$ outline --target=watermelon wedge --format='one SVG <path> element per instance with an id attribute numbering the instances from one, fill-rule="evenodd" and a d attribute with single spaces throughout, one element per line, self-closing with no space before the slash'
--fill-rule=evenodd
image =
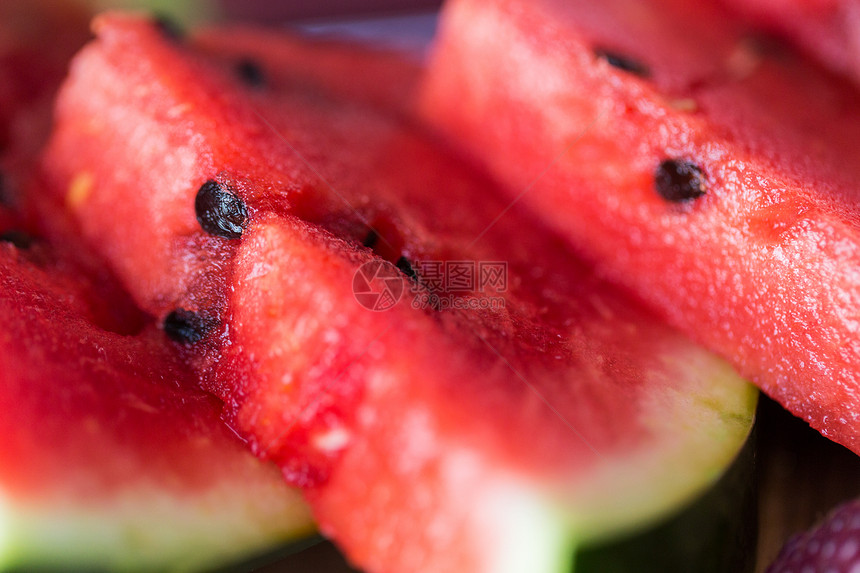
<path id="1" fill-rule="evenodd" d="M 746 27 L 710 3 L 673 1 L 535 2 L 454 0 L 448 7 L 423 97 L 425 116 L 507 184 L 511 199 L 528 205 L 612 278 L 629 287 L 670 322 L 725 357 L 775 399 L 830 438 L 860 453 L 860 340 L 857 336 L 860 301 L 860 231 L 857 220 L 860 171 L 853 155 L 860 146 L 860 95 L 849 86 L 787 52 L 772 53 L 750 39 Z"/>
<path id="2" fill-rule="evenodd" d="M 42 231 L 10 207 L 26 209 L 30 201 L 21 191 L 26 185 L 38 149 L 49 132 L 52 100 L 74 51 L 88 39 L 87 13 L 71 2 L 0 3 L 0 258 L 0 502 L 0 569 L 18 571 L 47 570 L 86 571 L 195 570 L 230 564 L 311 532 L 314 526 L 298 493 L 284 486 L 276 468 L 254 458 L 220 419 L 221 404 L 195 387 L 195 378 L 145 314 L 136 309 L 108 271 L 74 239 L 53 246 L 40 237 Z M 55 219 L 52 232 L 58 234 L 62 225 Z"/>
<path id="3" fill-rule="evenodd" d="M 0 567 L 4 570 L 194 570 L 226 564 L 308 532 L 313 528 L 300 495 L 284 486 L 275 467 L 256 460 L 219 419 L 220 404 L 194 388 L 194 377 L 151 324 L 133 336 L 117 334 L 100 326 L 103 306 L 111 306 L 119 300 L 102 298 L 70 261 L 59 261 L 44 242 L 25 243 L 10 240 L 9 226 L 1 228 L 0 239 L 0 366 L 0 436 Z"/>
<path id="4" fill-rule="evenodd" d="M 51 193 L 43 208 L 68 212 L 88 244 L 110 262 L 138 304 L 160 318 L 163 329 L 199 372 L 202 386 L 223 399 L 230 422 L 260 456 L 276 461 L 289 481 L 303 487 L 323 532 L 335 539 L 354 563 L 373 572 L 424 571 L 568 571 L 575 547 L 649 524 L 691 499 L 716 480 L 743 444 L 751 425 L 756 393 L 724 364 L 654 318 L 617 289 L 599 280 L 563 241 L 518 207 L 491 225 L 507 202 L 490 182 L 411 125 L 399 112 L 384 115 L 367 97 L 377 87 L 358 80 L 348 102 L 331 93 L 332 77 L 295 82 L 289 59 L 279 52 L 294 50 L 294 40 L 272 42 L 252 62 L 265 82 L 251 82 L 237 65 L 247 61 L 245 48 L 230 52 L 230 30 L 213 33 L 221 45 L 167 39 L 149 21 L 113 14 L 96 21 L 97 40 L 79 55 L 58 102 L 56 127 L 42 164 L 42 182 Z M 430 268 L 437 263 L 466 266 L 454 288 L 433 286 Z M 497 269 L 480 285 L 467 283 L 471 263 Z M 377 56 L 359 51 L 347 56 L 357 63 Z"/>

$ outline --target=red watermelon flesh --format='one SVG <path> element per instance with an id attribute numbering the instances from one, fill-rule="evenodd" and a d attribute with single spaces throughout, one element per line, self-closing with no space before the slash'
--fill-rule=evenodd
<path id="1" fill-rule="evenodd" d="M 230 26 L 228 33 L 222 28 L 199 29 L 193 32 L 196 47 L 211 54 L 222 56 L 236 62 L 239 69 L 253 74 L 254 62 L 265 61 L 268 68 L 290 69 L 289 82 L 304 84 L 309 90 L 320 89 L 327 93 L 349 98 L 391 111 L 396 109 L 406 111 L 413 102 L 423 67 L 418 59 L 406 57 L 399 51 L 327 37 L 309 38 L 288 35 L 282 31 L 254 26 Z M 268 77 L 262 69 L 258 88 L 280 88 L 269 84 L 274 78 Z"/>
<path id="2" fill-rule="evenodd" d="M 82 570 L 193 570 L 226 563 L 308 531 L 312 526 L 298 494 L 284 486 L 276 469 L 255 459 L 219 418 L 220 403 L 196 389 L 194 376 L 152 324 L 134 336 L 119 335 L 96 326 L 96 289 L 72 261 L 56 259 L 56 253 L 41 240 L 25 248 L 0 240 L 0 412 L 0 566 L 18 570 L 48 567 Z M 124 301 L 100 299 L 101 305 L 120 304 Z M 10 231 L 4 224 L 0 235 Z"/>
<path id="3" fill-rule="evenodd" d="M 860 302 L 860 234 L 858 211 L 859 166 L 854 157 L 860 145 L 860 97 L 854 89 L 786 51 L 772 52 L 750 39 L 744 26 L 707 2 L 532 2 L 459 0 L 449 4 L 423 96 L 425 115 L 509 185 L 509 190 L 597 263 L 602 272 L 627 285 L 677 327 L 729 359 L 741 373 L 830 438 L 860 453 L 860 340 L 857 336 Z"/>
<path id="4" fill-rule="evenodd" d="M 353 102 L 326 96 L 330 77 L 314 85 L 292 81 L 292 68 L 276 54 L 294 41 L 270 42 L 271 58 L 258 54 L 266 89 L 236 80 L 236 63 L 247 51 L 230 56 L 228 29 L 216 50 L 168 40 L 146 21 L 116 15 L 98 20 L 96 41 L 78 57 L 60 99 L 56 129 L 43 162 L 44 180 L 93 246 L 111 262 L 138 303 L 159 317 L 202 374 L 202 385 L 224 399 L 233 425 L 262 456 L 278 461 L 289 481 L 304 486 L 325 532 L 334 537 L 357 564 L 372 571 L 452 571 L 561 570 L 571 545 L 637 525 L 667 511 L 712 481 L 738 449 L 750 425 L 755 395 L 724 366 L 655 319 L 617 290 L 597 279 L 563 242 L 517 207 L 490 226 L 508 203 L 489 182 L 399 118 L 381 114 L 366 105 L 366 84 L 357 82 Z M 422 261 L 507 262 L 507 285 L 498 308 L 486 310 L 412 308 L 427 293 L 425 277 L 409 280 Z M 359 305 L 352 289 L 361 264 L 397 263 L 405 291 L 400 302 L 382 313 Z M 239 221 L 229 235 L 203 232 L 195 199 L 217 189 Z M 495 293 L 473 290 L 464 294 L 486 300 Z"/>
<path id="5" fill-rule="evenodd" d="M 50 129 L 52 100 L 74 51 L 89 38 L 86 13 L 71 2 L 34 2 L 0 4 L 0 325 L 0 569 L 151 570 L 208 568 L 244 558 L 312 530 L 309 514 L 297 493 L 284 486 L 275 467 L 256 460 L 220 419 L 220 403 L 196 389 L 194 376 L 143 312 L 136 308 L 108 270 L 54 219 L 49 229 L 22 211 L 31 211 L 31 197 L 24 193 L 36 153 Z M 45 240 L 48 234 L 62 240 L 54 246 Z"/>
<path id="6" fill-rule="evenodd" d="M 746 17 L 755 25 L 770 32 L 787 37 L 816 57 L 833 70 L 850 77 L 856 82 L 860 81 L 860 4 L 854 0 L 723 0 L 726 4 Z"/>

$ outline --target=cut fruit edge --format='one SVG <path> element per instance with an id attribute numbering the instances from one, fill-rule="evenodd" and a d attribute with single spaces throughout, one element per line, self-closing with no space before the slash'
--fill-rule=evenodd
<path id="1" fill-rule="evenodd" d="M 666 342 L 659 372 L 650 372 L 655 387 L 665 386 L 665 391 L 655 391 L 640 403 L 643 425 L 658 438 L 633 455 L 616 449 L 591 472 L 579 470 L 576 485 L 558 481 L 499 466 L 491 454 L 462 441 L 464 437 L 438 427 L 437 413 L 420 411 L 420 403 L 398 408 L 384 408 L 385 393 L 373 397 L 384 399 L 372 405 L 379 414 L 400 422 L 394 432 L 378 432 L 372 424 L 358 429 L 357 436 L 377 452 L 398 452 L 398 440 L 407 436 L 413 420 L 429 424 L 430 448 L 443 470 L 438 486 L 441 491 L 464 478 L 475 498 L 466 498 L 463 507 L 449 507 L 459 513 L 474 508 L 472 533 L 483 535 L 488 540 L 483 546 L 483 562 L 501 566 L 527 562 L 543 563 L 550 571 L 565 564 L 572 539 L 579 545 L 651 523 L 713 484 L 743 445 L 753 421 L 757 390 L 742 381 L 723 363 L 679 336 Z M 327 494 L 341 486 L 353 510 L 367 502 L 366 491 L 349 500 L 350 489 L 361 483 L 378 485 L 374 472 L 385 471 L 389 459 L 377 459 L 378 465 L 369 470 L 360 448 L 348 448 L 327 484 L 309 493 L 323 522 L 323 529 L 350 548 L 343 532 L 367 525 L 331 504 Z M 304 244 L 310 261 L 333 260 L 332 273 L 341 273 L 335 284 L 342 291 L 332 293 L 337 301 L 353 300 L 349 288 L 357 261 L 343 261 L 340 254 Z M 380 380 L 386 376 L 398 377 L 396 369 L 375 368 L 376 380 L 367 381 L 368 389 L 404 385 L 404 380 Z M 239 247 L 253 250 L 255 240 L 267 226 L 258 224 L 263 215 L 254 215 Z M 520 562 L 521 538 L 540 545 L 528 549 L 528 559 Z M 310 285 L 321 298 L 332 284 Z M 316 228 L 315 237 L 325 236 L 330 244 L 339 240 Z M 182 180 L 195 181 L 200 174 L 184 174 Z M 522 520 L 502 519 L 509 511 Z M 180 167 L 193 170 L 199 167 L 191 162 Z M 509 547 L 513 553 L 499 552 L 499 547 Z M 200 106 L 191 106 L 186 111 L 196 113 Z M 399 481 L 402 495 L 408 482 Z M 439 503 L 454 504 L 455 500 L 443 499 Z M 453 409 L 451 400 L 441 405 Z M 532 533 L 543 532 L 538 541 Z M 353 547 L 350 557 L 361 551 Z M 272 240 L 263 245 L 272 250 Z M 253 269 L 248 276 L 260 275 Z M 274 229 L 276 237 L 283 229 Z"/>

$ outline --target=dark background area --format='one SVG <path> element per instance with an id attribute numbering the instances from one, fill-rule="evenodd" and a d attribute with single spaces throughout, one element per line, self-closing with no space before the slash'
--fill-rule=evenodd
<path id="1" fill-rule="evenodd" d="M 225 8 L 225 12 L 234 18 L 262 21 L 309 20 L 328 18 L 352 17 L 359 15 L 372 16 L 393 15 L 420 10 L 432 10 L 442 5 L 442 0 L 322 0 L 314 2 L 306 1 L 300 2 L 290 1 L 286 2 L 274 0 L 249 2 L 241 0 L 221 0 L 221 5 Z"/>

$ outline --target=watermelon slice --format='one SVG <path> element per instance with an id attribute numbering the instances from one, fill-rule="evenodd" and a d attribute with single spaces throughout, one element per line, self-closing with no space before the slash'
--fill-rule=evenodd
<path id="1" fill-rule="evenodd" d="M 27 197 L 20 195 L 35 153 L 49 131 L 51 101 L 74 50 L 88 38 L 87 14 L 70 3 L 36 2 L 0 4 L 0 143 L 4 167 L 0 179 L 0 391 L 0 570 L 195 570 L 228 564 L 310 532 L 313 526 L 298 493 L 284 486 L 276 468 L 255 459 L 220 420 L 220 404 L 195 388 L 193 376 L 145 315 L 133 307 L 116 281 L 73 241 L 55 247 L 36 237 L 39 232 L 8 206 L 26 207 Z M 54 39 L 46 48 L 45 37 Z"/>
<path id="2" fill-rule="evenodd" d="M 860 81 L 860 5 L 854 0 L 722 0 L 728 5 L 742 14 L 757 26 L 770 32 L 787 37 L 816 57 L 824 64 L 833 70 L 852 78 L 856 82 Z"/>
<path id="3" fill-rule="evenodd" d="M 860 304 L 860 232 L 857 206 L 860 171 L 853 155 L 860 146 L 860 97 L 855 90 L 787 52 L 774 53 L 751 41 L 742 25 L 709 3 L 657 0 L 646 2 L 533 2 L 456 0 L 449 5 L 424 95 L 425 116 L 459 142 L 508 185 L 512 199 L 528 205 L 614 279 L 630 287 L 674 325 L 721 354 L 787 408 L 829 437 L 860 453 L 860 339 L 857 335 Z"/>
<path id="4" fill-rule="evenodd" d="M 220 404 L 194 388 L 192 374 L 151 324 L 133 336 L 117 334 L 98 325 L 104 312 L 98 307 L 118 304 L 119 299 L 96 298 L 89 282 L 70 261 L 58 261 L 44 242 L 12 244 L 8 226 L 0 232 L 0 316 L 0 412 L 0 568 L 18 570 L 48 567 L 79 570 L 192 570 L 225 564 L 307 532 L 313 527 L 298 493 L 284 486 L 276 469 L 255 459 L 219 419 Z"/>
<path id="5" fill-rule="evenodd" d="M 59 101 L 56 128 L 42 166 L 54 209 L 66 209 L 92 247 L 110 261 L 138 303 L 161 319 L 163 328 L 200 372 L 203 386 L 224 400 L 231 422 L 260 456 L 277 461 L 288 480 L 305 488 L 323 532 L 335 538 L 353 562 L 371 571 L 568 571 L 574 547 L 653 522 L 712 484 L 740 449 L 752 422 L 756 393 L 722 363 L 658 321 L 621 292 L 598 279 L 558 237 L 517 207 L 491 226 L 506 204 L 492 183 L 434 144 L 399 115 L 380 114 L 368 101 L 368 82 L 357 81 L 349 103 L 329 94 L 330 77 L 313 84 L 296 80 L 288 58 L 279 52 L 293 50 L 294 41 L 270 41 L 254 62 L 265 82 L 249 82 L 237 65 L 247 60 L 244 48 L 229 52 L 230 30 L 215 32 L 222 44 L 176 43 L 145 20 L 113 14 L 96 22 L 97 40 L 78 57 Z M 496 269 L 483 286 L 435 287 L 428 267 L 438 262 Z M 358 63 L 373 53 L 343 54 Z"/>
<path id="6" fill-rule="evenodd" d="M 153 326 L 146 326 L 134 310 L 117 308 L 128 301 L 102 274 L 95 285 L 76 261 L 57 257 L 59 251 L 23 230 L 22 222 L 10 211 L 0 208 L 0 320 L 5 327 L 0 338 L 0 467 L 0 569 L 23 570 L 60 567 L 81 570 L 197 570 L 236 561 L 313 531 L 313 525 L 299 494 L 283 486 L 276 469 L 249 456 L 242 442 L 220 422 L 220 404 L 196 389 L 190 372 Z"/>

